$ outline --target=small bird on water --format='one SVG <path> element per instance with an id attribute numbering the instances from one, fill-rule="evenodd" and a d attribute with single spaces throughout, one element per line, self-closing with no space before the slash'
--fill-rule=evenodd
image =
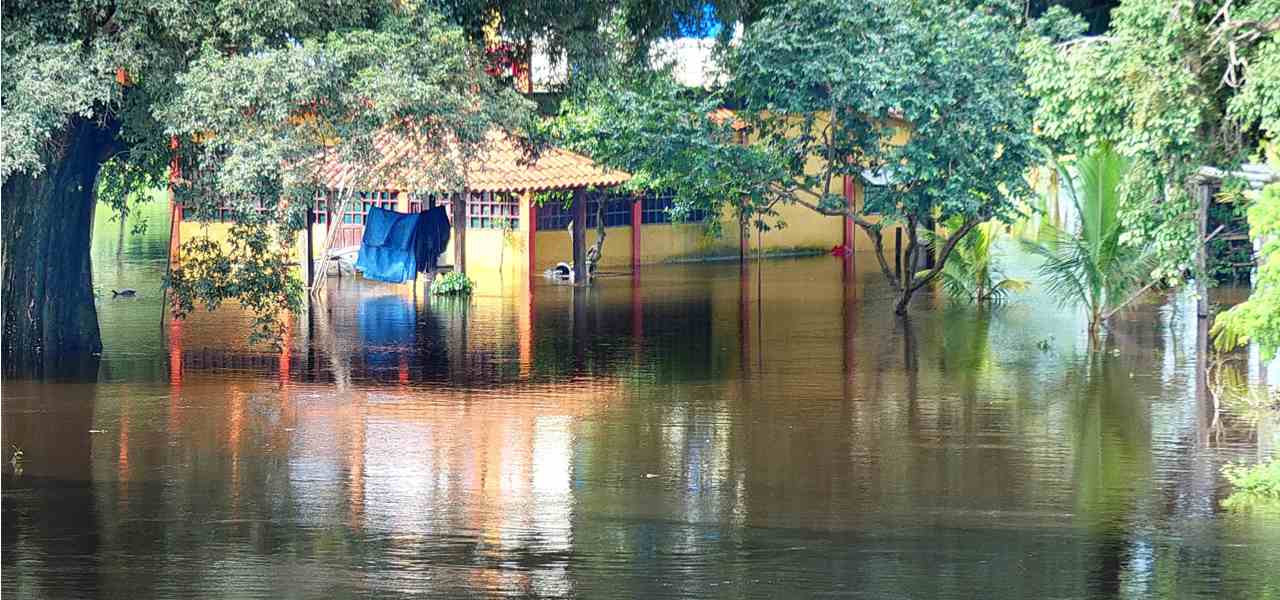
<path id="1" fill-rule="evenodd" d="M 127 288 L 117 290 L 112 290 L 112 297 L 134 297 L 137 295 L 137 291 L 133 289 Z"/>

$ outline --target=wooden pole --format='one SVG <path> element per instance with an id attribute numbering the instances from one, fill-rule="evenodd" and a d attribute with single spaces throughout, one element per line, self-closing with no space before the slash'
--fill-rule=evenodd
<path id="1" fill-rule="evenodd" d="M 304 257 L 306 262 L 305 264 L 306 284 L 309 289 L 314 286 L 315 271 L 313 241 L 313 227 L 315 220 L 314 208 L 308 206 L 306 220 L 305 245 Z"/>
<path id="2" fill-rule="evenodd" d="M 165 277 L 162 289 L 161 325 L 164 323 L 168 307 L 168 296 L 169 282 L 174 262 L 179 258 L 180 231 L 183 214 L 183 209 L 176 199 L 175 185 L 180 175 L 180 167 L 178 153 L 178 139 L 174 136 L 170 141 L 171 155 L 169 178 L 167 193 L 170 203 L 171 220 L 169 233 L 168 252 Z"/>
<path id="3" fill-rule="evenodd" d="M 895 263 L 895 275 L 900 274 L 902 269 L 902 230 L 900 225 L 895 228 L 895 244 L 894 249 Z"/>
<path id="4" fill-rule="evenodd" d="M 323 261 L 327 262 L 329 253 L 333 242 L 340 228 L 340 224 L 336 223 L 331 212 L 329 227 L 326 233 L 326 238 L 321 255 Z M 344 195 L 342 191 L 337 192 L 340 198 L 337 213 L 339 220 L 345 212 L 347 202 L 354 196 L 354 192 L 349 190 Z M 315 297 L 323 286 L 328 277 L 323 276 L 315 279 L 310 289 L 311 296 Z M 342 269 L 339 266 L 339 275 Z"/>
<path id="5" fill-rule="evenodd" d="M 468 191 L 465 185 L 460 193 L 455 195 L 452 205 L 454 248 L 454 271 L 465 274 L 466 268 L 466 242 L 465 238 L 467 226 L 467 199 Z"/>
<path id="6" fill-rule="evenodd" d="M 573 192 L 573 204 L 572 241 L 574 283 L 581 283 L 586 281 L 585 236 L 585 231 L 587 216 L 586 196 L 581 188 L 575 188 Z"/>
<path id="7" fill-rule="evenodd" d="M 1197 240 L 1200 242 L 1197 246 L 1195 261 L 1197 270 L 1196 277 L 1197 293 L 1198 297 L 1197 306 L 1197 314 L 1199 318 L 1204 319 L 1208 317 L 1209 311 L 1207 295 L 1208 286 L 1206 232 L 1207 234 L 1209 204 L 1211 195 L 1208 185 L 1201 184 L 1197 188 L 1199 207 L 1197 217 Z"/>

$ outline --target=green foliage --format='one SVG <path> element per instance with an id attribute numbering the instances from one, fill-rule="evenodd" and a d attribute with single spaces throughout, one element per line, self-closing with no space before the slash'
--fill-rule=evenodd
<path id="1" fill-rule="evenodd" d="M 1150 263 L 1148 254 L 1120 242 L 1125 226 L 1119 217 L 1120 183 L 1129 167 L 1129 161 L 1109 146 L 1103 145 L 1078 160 L 1074 165 L 1075 177 L 1064 171 L 1060 178 L 1067 183 L 1068 195 L 1073 201 L 1079 220 L 1077 232 L 1070 232 L 1050 225 L 1049 240 L 1040 242 L 1025 242 L 1026 248 L 1045 259 L 1038 272 L 1045 280 L 1048 291 L 1064 305 L 1083 305 L 1089 314 L 1089 329 L 1091 336 L 1096 336 L 1104 320 L 1126 302 Z"/>
<path id="2" fill-rule="evenodd" d="M 1038 28 L 1043 35 L 1026 37 L 1021 51 L 1028 64 L 1028 88 L 1038 104 L 1035 119 L 1039 136 L 1057 155 L 1067 155 L 1108 142 L 1123 150 L 1133 163 L 1122 184 L 1121 217 L 1128 225 L 1122 243 L 1152 249 L 1156 258 L 1152 277 L 1177 280 L 1188 270 L 1198 242 L 1194 214 L 1198 206 L 1189 191 L 1188 178 L 1202 165 L 1228 166 L 1240 160 L 1260 136 L 1280 123 L 1280 96 L 1274 76 L 1280 68 L 1275 39 L 1275 15 L 1280 14 L 1280 0 L 1257 0 L 1229 3 L 1220 16 L 1221 3 L 1186 0 L 1125 0 L 1113 11 L 1111 28 L 1104 37 L 1075 39 L 1064 44 L 1052 29 Z"/>
<path id="3" fill-rule="evenodd" d="M 845 204 L 832 180 L 845 175 L 866 179 L 865 174 L 890 170 L 893 183 L 880 194 L 869 194 L 863 211 L 897 219 L 921 220 L 931 215 L 944 222 L 955 215 L 982 220 L 1013 217 L 1013 199 L 1025 190 L 1024 172 L 1041 157 L 1031 144 L 1030 106 L 1023 92 L 1024 73 L 1017 53 L 1019 34 L 1014 22 L 980 9 L 968 10 L 954 3 L 920 3 L 897 0 L 794 0 L 766 9 L 764 18 L 746 31 L 739 49 L 729 58 L 734 90 L 746 104 L 745 114 L 766 146 L 782 158 L 789 174 L 800 186 L 823 191 L 821 204 L 832 207 Z M 825 162 L 816 172 L 806 163 L 815 156 Z M 909 129 L 910 141 L 897 143 L 903 127 Z"/>
<path id="4" fill-rule="evenodd" d="M 1000 238 L 1004 224 L 993 221 L 988 221 L 977 226 L 958 243 L 939 276 L 943 288 L 953 300 L 978 303 L 1001 302 L 1011 293 L 1024 291 L 1031 285 L 1028 281 L 1004 276 L 998 257 L 993 251 Z M 949 226 L 953 227 L 959 223 L 954 220 Z"/>
<path id="5" fill-rule="evenodd" d="M 1032 22 L 1032 29 L 1038 35 L 1054 43 L 1058 43 L 1075 39 L 1085 34 L 1088 29 L 1088 25 L 1085 20 L 1059 4 L 1050 7 L 1039 17 Z"/>
<path id="6" fill-rule="evenodd" d="M 1259 197 L 1248 212 L 1251 238 L 1263 242 L 1253 289 L 1248 299 L 1217 316 L 1212 330 L 1217 347 L 1224 350 L 1238 347 L 1252 341 L 1258 344 L 1264 358 L 1270 360 L 1280 348 L 1280 183 L 1272 183 L 1263 188 Z M 1280 167 L 1280 156 L 1272 155 L 1271 165 Z"/>
<path id="7" fill-rule="evenodd" d="M 760 8 L 770 2 L 758 0 L 666 0 L 659 2 L 643 0 L 434 0 L 430 4 L 436 7 L 452 21 L 460 24 L 477 43 L 482 42 L 487 31 L 496 31 L 503 39 L 516 41 L 518 46 L 525 46 L 535 40 L 548 56 L 570 66 L 574 79 L 592 80 L 604 77 L 618 65 L 645 69 L 649 63 L 652 44 L 661 37 L 677 37 L 682 27 L 696 25 L 704 20 L 704 9 L 710 7 L 718 20 L 726 25 L 719 33 L 721 41 L 728 41 L 735 21 L 749 23 L 758 18 Z M 565 82 L 573 87 L 576 81 Z"/>
<path id="8" fill-rule="evenodd" d="M 283 2 L 255 5 L 217 0 L 92 2 L 85 0 L 5 3 L 1 115 L 6 131 L 0 174 L 40 173 L 63 160 L 59 143 L 74 120 L 83 119 L 120 134 L 98 152 L 105 165 L 99 191 L 122 212 L 131 193 L 168 180 L 176 146 L 176 198 L 196 221 L 226 212 L 237 222 L 240 247 L 224 253 L 200 247 L 188 254 L 200 263 L 184 270 L 174 283 L 187 286 L 174 297 L 213 306 L 232 298 L 258 312 L 259 320 L 299 301 L 300 287 L 289 284 L 278 263 L 243 251 L 267 239 L 293 239 L 322 188 L 317 157 L 339 156 L 352 166 L 346 188 L 358 190 L 392 181 L 413 191 L 456 188 L 462 166 L 486 144 L 485 136 L 497 129 L 519 136 L 528 128 L 534 105 L 485 72 L 480 46 L 424 3 L 395 0 L 335 0 L 318 3 Z M 388 161 L 372 151 L 374 136 L 389 129 L 406 136 L 414 150 Z M 390 177 L 410 160 L 421 178 Z M 268 269 L 278 281 L 272 285 L 252 269 Z M 175 313 L 187 314 L 191 305 L 175 305 Z M 436 161 L 413 160 L 425 156 L 447 157 Z"/>
<path id="9" fill-rule="evenodd" d="M 597 162 L 633 174 L 625 189 L 667 191 L 674 194 L 673 219 L 677 220 L 697 208 L 716 216 L 730 211 L 736 216 L 754 220 L 762 230 L 778 225 L 771 186 L 786 175 L 762 147 L 739 144 L 730 121 L 712 117 L 723 104 L 721 96 L 685 89 L 664 73 L 621 75 L 613 80 L 593 82 L 563 103 L 559 117 L 548 124 L 548 135 L 558 142 L 592 157 Z M 719 219 L 708 219 L 708 226 L 719 227 Z"/>
<path id="10" fill-rule="evenodd" d="M 1222 501 L 1222 506 L 1229 511 L 1280 515 L 1280 460 L 1273 459 L 1269 461 L 1250 466 L 1241 464 L 1223 466 L 1222 473 L 1234 488 L 1231 494 Z"/>
<path id="11" fill-rule="evenodd" d="M 470 296 L 473 290 L 474 282 L 462 273 L 454 271 L 450 271 L 434 278 L 431 285 L 431 293 L 435 296 Z"/>
<path id="12" fill-rule="evenodd" d="M 552 136 L 606 165 L 634 173 L 632 186 L 674 190 L 677 213 L 698 208 L 717 216 L 729 211 L 763 229 L 779 226 L 776 203 L 800 203 L 822 213 L 851 218 L 877 240 L 882 223 L 863 218 L 873 213 L 885 216 L 883 222 L 906 221 L 914 258 L 924 251 L 916 228 L 932 218 L 963 217 L 953 237 L 958 240 L 981 220 L 1013 218 L 1013 198 L 1025 190 L 1024 171 L 1039 158 L 1030 134 L 1030 104 L 1022 90 L 1023 73 L 1017 52 L 1019 33 L 1014 21 L 984 3 L 972 10 L 953 3 L 919 3 L 906 0 L 794 0 L 766 7 L 727 54 L 728 90 L 706 93 L 682 89 L 664 75 L 621 75 L 574 92 L 557 120 Z M 842 195 L 842 177 L 867 178 L 890 168 L 895 182 L 851 214 Z M 883 272 L 906 298 L 938 273 L 897 281 L 879 250 Z M 749 141 L 741 139 L 722 109 L 730 98 L 744 107 L 736 115 L 751 126 Z M 897 139 L 909 128 L 910 141 Z"/>
<path id="13" fill-rule="evenodd" d="M 294 271 L 288 243 L 282 243 L 264 229 L 241 223 L 232 226 L 227 244 L 221 244 L 206 237 L 193 239 L 182 245 L 182 260 L 171 272 L 168 284 L 171 288 L 171 306 L 175 317 L 184 318 L 199 303 L 213 310 L 226 301 L 235 301 L 255 315 L 250 342 L 255 343 L 265 340 L 278 344 L 284 327 L 282 316 L 300 312 L 303 284 Z"/>
<path id="14" fill-rule="evenodd" d="M 1031 106 L 1022 86 L 1025 78 L 1018 52 L 1019 28 L 1007 11 L 985 2 L 970 10 L 958 2 L 920 3 L 901 0 L 792 0 L 766 9 L 764 18 L 746 30 L 740 45 L 729 57 L 733 89 L 745 104 L 744 114 L 769 155 L 778 157 L 788 176 L 780 185 L 792 194 L 815 190 L 819 212 L 846 215 L 872 237 L 883 274 L 900 294 L 896 311 L 903 314 L 910 296 L 944 269 L 950 248 L 980 222 L 995 219 L 1007 222 L 1015 217 L 1015 199 L 1026 194 L 1025 171 L 1041 157 L 1031 141 Z M 922 273 L 907 269 L 901 281 L 889 270 L 878 233 L 885 222 L 906 224 L 908 264 L 913 264 L 926 249 L 918 241 L 919 229 L 933 218 L 944 222 L 956 217 L 962 222 L 937 249 L 936 269 Z M 861 207 L 848 211 L 839 180 L 851 176 L 869 188 Z M 882 221 L 864 218 L 875 213 Z M 885 177 L 888 185 L 875 185 Z"/>

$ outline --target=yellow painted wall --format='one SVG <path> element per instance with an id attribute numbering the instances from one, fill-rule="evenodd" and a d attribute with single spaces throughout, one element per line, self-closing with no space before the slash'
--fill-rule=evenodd
<path id="1" fill-rule="evenodd" d="M 571 234 L 566 230 L 540 230 L 535 233 L 535 273 L 541 273 L 561 262 L 572 263 L 572 251 Z M 598 268 L 606 270 L 616 270 L 629 268 L 631 264 L 631 226 L 620 226 L 607 228 L 605 240 L 602 250 L 603 259 Z M 586 245 L 589 249 L 596 241 L 596 232 L 593 228 L 587 232 Z"/>
<path id="2" fill-rule="evenodd" d="M 705 258 L 737 256 L 739 249 L 739 224 L 725 216 L 719 238 L 709 238 L 700 224 L 647 224 L 641 226 L 641 264 Z M 467 270 L 484 286 L 483 279 L 517 277 L 528 272 L 527 246 L 529 222 L 521 218 L 520 227 L 505 238 L 500 230 L 472 229 L 467 230 Z M 824 215 L 801 206 L 783 204 L 777 208 L 783 227 L 764 233 L 760 247 L 767 253 L 806 251 L 826 251 L 843 242 L 844 218 Z M 534 242 L 536 250 L 534 272 L 540 273 L 560 262 L 570 262 L 572 258 L 571 236 L 566 230 L 536 231 Z M 601 269 L 618 270 L 629 268 L 631 261 L 631 226 L 608 228 Z M 183 223 L 181 231 L 184 241 L 192 235 L 207 235 L 215 239 L 226 239 L 229 224 Z M 325 244 L 326 224 L 317 223 L 313 230 L 312 241 L 314 257 L 319 261 Z M 855 252 L 869 252 L 874 250 L 870 237 L 856 225 L 853 229 Z M 899 130 L 892 144 L 906 143 L 910 133 L 906 123 L 890 121 Z M 894 248 L 894 227 L 882 232 L 886 253 L 891 254 Z M 825 164 L 819 157 L 811 157 L 805 167 L 809 173 L 819 173 Z M 452 265 L 454 240 L 440 258 L 440 265 Z M 520 198 L 522 215 L 528 216 L 532 195 L 526 193 Z M 399 211 L 408 211 L 409 194 L 399 194 Z M 757 247 L 756 232 L 749 231 L 749 247 L 753 252 Z M 303 257 L 304 239 L 301 235 L 296 253 L 299 258 Z M 860 186 L 855 185 L 855 204 L 860 204 L 862 196 Z M 596 240 L 593 229 L 587 236 L 588 247 Z M 499 272 L 499 255 L 504 265 Z M 832 186 L 838 186 L 843 182 L 837 179 Z"/>

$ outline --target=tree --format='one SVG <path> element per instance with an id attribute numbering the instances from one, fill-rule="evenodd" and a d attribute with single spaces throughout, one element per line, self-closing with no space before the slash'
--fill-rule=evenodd
<path id="1" fill-rule="evenodd" d="M 1254 148 L 1261 137 L 1280 131 L 1280 40 L 1280 0 L 1222 0 L 1214 3 L 1189 0 L 1123 0 L 1112 14 L 1110 30 L 1102 36 L 1062 40 L 1044 36 L 1027 36 L 1023 47 L 1030 91 L 1037 102 L 1035 120 L 1040 139 L 1058 155 L 1068 155 L 1109 143 L 1129 154 L 1132 164 L 1122 183 L 1121 219 L 1130 224 L 1122 242 L 1137 247 L 1154 248 L 1157 260 L 1151 278 L 1177 281 L 1192 268 L 1191 261 L 1198 244 L 1195 214 L 1198 208 L 1190 178 L 1202 165 L 1232 166 Z"/>
<path id="2" fill-rule="evenodd" d="M 739 144 L 741 133 L 735 129 L 735 120 L 723 107 L 726 99 L 719 93 L 686 89 L 664 72 L 622 71 L 609 78 L 590 81 L 564 100 L 557 118 L 546 123 L 545 134 L 554 141 L 590 156 L 595 162 L 632 173 L 623 190 L 662 190 L 674 195 L 673 216 L 678 220 L 696 209 L 717 216 L 729 213 L 737 220 L 753 220 L 761 230 L 777 225 L 777 184 L 787 176 L 779 161 L 762 146 Z M 713 235 L 719 234 L 720 219 L 707 219 Z"/>
<path id="3" fill-rule="evenodd" d="M 1125 227 L 1119 216 L 1120 186 L 1130 162 L 1106 144 L 1077 160 L 1075 165 L 1076 177 L 1065 171 L 1062 176 L 1078 216 L 1078 231 L 1070 232 L 1051 226 L 1047 242 L 1026 242 L 1028 249 L 1045 259 L 1039 270 L 1046 282 L 1048 291 L 1064 305 L 1084 306 L 1088 314 L 1090 339 L 1096 342 L 1104 322 L 1129 302 L 1149 266 L 1149 254 L 1121 242 Z"/>
<path id="4" fill-rule="evenodd" d="M 1272 183 L 1263 188 L 1259 197 L 1248 213 L 1251 237 L 1262 242 L 1254 288 L 1248 299 L 1216 317 L 1212 331 L 1218 349 L 1227 350 L 1252 342 L 1257 343 L 1265 360 L 1271 360 L 1280 348 L 1280 183 Z M 1280 153 L 1273 149 L 1270 163 L 1276 168 L 1280 168 Z"/>
<path id="5" fill-rule="evenodd" d="M 1025 171 L 1040 158 L 1031 141 L 1031 105 L 1023 92 L 1024 75 L 1018 49 L 1020 31 L 1008 14 L 984 3 L 972 10 L 953 2 L 921 3 L 898 0 L 793 0 L 765 10 L 763 19 L 748 28 L 729 62 L 733 88 L 760 142 L 781 159 L 789 177 L 778 189 L 789 200 L 826 214 L 847 217 L 871 237 L 881 270 L 899 296 L 894 312 L 905 315 L 912 295 L 940 275 L 957 243 L 980 223 L 993 219 L 1009 221 L 1015 212 L 1013 199 L 1026 192 Z M 908 240 L 906 265 L 920 265 L 926 249 L 920 232 L 935 221 L 960 220 L 935 249 L 936 263 L 925 272 L 909 267 L 896 277 L 885 258 L 881 229 L 887 224 L 904 223 Z M 891 182 L 854 209 L 832 188 L 841 177 L 857 178 L 866 186 L 882 176 Z M 822 161 L 815 169 L 809 162 L 814 156 Z"/>
<path id="6" fill-rule="evenodd" d="M 6 138 L 0 170 L 3 181 L 3 354 L 6 370 L 37 370 L 66 356 L 85 356 L 101 348 L 90 279 L 89 242 L 98 174 L 109 163 L 121 193 L 167 176 L 171 161 L 179 177 L 174 193 L 197 217 L 219 208 L 229 208 L 241 226 L 242 249 L 262 248 L 266 231 L 277 248 L 290 243 L 321 188 L 317 157 L 325 152 L 347 158 L 368 180 L 352 179 L 348 188 L 374 181 L 396 167 L 393 160 L 374 170 L 373 136 L 390 131 L 403 135 L 426 153 L 451 148 L 427 185 L 445 186 L 493 127 L 518 133 L 532 105 L 485 75 L 478 50 L 462 32 L 416 2 L 341 0 L 319 4 L 285 2 L 266 5 L 199 0 L 88 2 L 88 0 L 5 3 L 4 76 L 0 95 Z M 214 306 L 223 299 L 248 299 L 270 318 L 281 304 L 262 301 L 262 294 L 296 298 L 297 286 L 259 286 L 263 273 L 287 274 L 286 253 L 277 251 L 250 269 L 234 269 L 216 281 L 190 270 L 176 279 L 180 310 L 194 300 Z M 209 248 L 209 265 L 244 261 Z"/>

